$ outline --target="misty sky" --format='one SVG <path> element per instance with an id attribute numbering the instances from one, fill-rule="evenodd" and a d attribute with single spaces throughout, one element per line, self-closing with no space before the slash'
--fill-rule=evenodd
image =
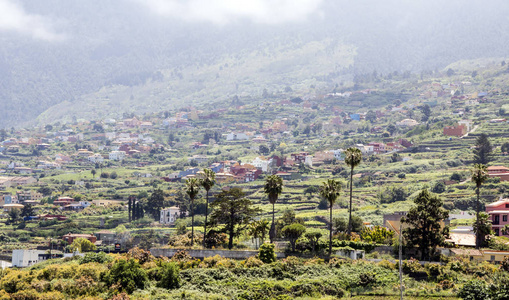
<path id="1" fill-rule="evenodd" d="M 129 6 L 138 5 L 140 14 L 147 10 L 156 16 L 188 22 L 209 23 L 220 26 L 224 26 L 239 20 L 246 20 L 260 24 L 278 24 L 304 21 L 311 15 L 320 15 L 321 0 L 198 0 L 181 1 L 177 0 L 124 0 L 116 1 L 116 5 Z M 0 0 L 0 31 L 11 32 L 41 40 L 52 41 L 65 39 L 67 34 L 66 27 L 67 23 L 65 14 L 60 14 L 58 19 L 50 14 L 41 14 L 30 12 L 26 9 L 23 1 L 15 0 Z M 80 1 L 81 5 L 87 6 L 86 1 Z"/>

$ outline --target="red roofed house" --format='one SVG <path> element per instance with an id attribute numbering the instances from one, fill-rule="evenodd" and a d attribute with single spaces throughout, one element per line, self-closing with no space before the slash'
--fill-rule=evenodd
<path id="1" fill-rule="evenodd" d="M 486 205 L 486 212 L 490 215 L 490 219 L 492 222 L 492 228 L 496 236 L 503 235 L 509 236 L 509 235 L 503 234 L 502 230 L 504 226 L 509 224 L 509 218 L 508 220 L 509 212 L 509 199 L 503 199 Z"/>
<path id="2" fill-rule="evenodd" d="M 88 240 L 92 243 L 96 243 L 97 239 L 97 237 L 92 234 L 76 234 L 68 233 L 62 237 L 63 240 L 68 242 L 70 246 L 70 243 L 71 245 L 73 241 L 78 238 L 84 238 Z"/>
<path id="3" fill-rule="evenodd" d="M 465 125 L 458 125 L 454 126 L 448 126 L 444 127 L 443 131 L 444 135 L 449 136 L 458 136 L 456 137 L 462 136 L 467 133 L 467 129 Z"/>
<path id="4" fill-rule="evenodd" d="M 509 181 L 509 168 L 502 166 L 491 166 L 487 168 L 488 174 L 490 178 L 495 177 L 499 177 L 501 181 Z"/>

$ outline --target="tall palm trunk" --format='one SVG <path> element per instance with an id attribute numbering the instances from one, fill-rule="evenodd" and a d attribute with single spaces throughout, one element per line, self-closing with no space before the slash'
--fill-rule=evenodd
<path id="1" fill-rule="evenodd" d="M 205 216 L 204 233 L 203 242 L 203 246 L 205 249 L 205 245 L 207 230 L 207 220 L 208 214 L 209 196 L 209 192 L 210 191 L 206 190 L 206 209 Z"/>
<path id="2" fill-rule="evenodd" d="M 192 225 L 191 243 L 191 247 L 194 246 L 194 209 L 193 211 L 194 205 L 194 200 L 195 199 L 191 198 L 191 206 L 190 211 L 191 209 L 192 222 L 191 227 Z"/>
<path id="3" fill-rule="evenodd" d="M 477 186 L 476 194 L 477 194 L 476 213 L 476 225 L 477 229 L 476 236 L 476 249 L 479 249 L 481 245 L 481 241 L 479 231 L 479 222 L 480 204 L 480 186 Z"/>
<path id="4" fill-rule="evenodd" d="M 350 235 L 352 231 L 352 202 L 353 184 L 353 166 L 351 167 L 350 182 L 350 192 L 349 211 L 349 219 L 348 230 L 348 234 Z"/>
<path id="5" fill-rule="evenodd" d="M 275 236 L 275 202 L 273 202 L 272 205 L 273 205 L 272 222 L 272 223 L 269 234 L 270 239 L 270 243 L 273 243 Z"/>
<path id="6" fill-rule="evenodd" d="M 329 258 L 332 254 L 332 203 L 330 206 L 330 222 L 329 227 L 330 231 L 329 240 Z"/>

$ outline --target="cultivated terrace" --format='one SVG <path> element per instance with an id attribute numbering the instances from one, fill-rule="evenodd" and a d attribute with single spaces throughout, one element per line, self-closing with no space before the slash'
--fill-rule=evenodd
<path id="1" fill-rule="evenodd" d="M 191 106 L 146 115 L 126 114 L 100 120 L 77 119 L 70 123 L 56 122 L 32 128 L 0 130 L 0 204 L 4 207 L 0 219 L 0 260 L 11 261 L 14 249 L 36 249 L 61 256 L 73 252 L 102 251 L 116 254 L 93 253 L 43 262 L 25 269 L 0 271 L 0 299 L 169 299 L 297 299 L 354 297 L 368 300 L 377 295 L 389 298 L 399 295 L 397 252 L 399 227 L 384 222 L 384 215 L 410 211 L 421 198 L 435 203 L 448 214 L 441 222 L 450 228 L 430 252 L 403 240 L 405 294 L 415 300 L 431 295 L 453 299 L 479 292 L 495 299 L 506 299 L 508 262 L 500 259 L 501 266 L 478 260 L 497 260 L 486 252 L 509 250 L 503 226 L 508 219 L 486 219 L 486 240 L 479 250 L 454 238 L 460 232 L 472 233 L 477 208 L 484 212 L 489 204 L 509 197 L 509 174 L 509 146 L 509 70 L 505 62 L 499 61 L 474 70 L 457 63 L 440 72 L 356 76 L 353 84 L 320 91 L 311 85 L 306 93 L 265 89 L 257 95 L 233 96 L 225 102 Z M 201 260 L 189 256 L 191 251 L 205 248 L 259 251 L 257 257 L 235 260 L 218 256 Z M 479 207 L 476 183 L 470 179 L 476 162 L 487 166 L 487 177 L 479 188 Z M 330 179 L 339 180 L 340 190 L 337 198 L 323 197 L 323 183 Z M 266 187 L 273 175 L 282 179 L 282 190 L 274 200 Z M 183 249 L 171 258 L 155 258 L 147 250 Z M 358 149 L 363 157 L 353 168 L 349 162 L 350 149 Z M 355 253 L 363 249 L 366 260 L 348 260 L 339 253 Z M 214 179 L 208 191 L 204 187 L 205 169 L 211 169 Z M 443 263 L 423 266 L 413 258 Z M 450 255 L 438 249 L 452 249 L 461 255 Z M 329 253 L 329 232 L 332 231 L 332 257 Z M 88 246 L 86 235 L 97 237 Z M 275 251 L 287 257 L 275 260 Z M 197 193 L 189 192 L 195 180 Z M 350 200 L 352 218 L 349 226 Z M 65 237 L 69 233 L 75 243 Z"/>

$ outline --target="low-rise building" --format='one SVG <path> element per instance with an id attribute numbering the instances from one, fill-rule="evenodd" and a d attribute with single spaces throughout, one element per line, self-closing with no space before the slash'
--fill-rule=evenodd
<path id="1" fill-rule="evenodd" d="M 502 166 L 491 166 L 487 168 L 488 176 L 491 178 L 495 177 L 499 177 L 501 181 L 509 181 L 509 168 Z"/>
<path id="2" fill-rule="evenodd" d="M 109 160 L 120 161 L 124 160 L 126 156 L 126 152 L 124 151 L 111 151 L 109 154 Z"/>
<path id="3" fill-rule="evenodd" d="M 61 238 L 65 241 L 68 242 L 69 245 L 72 244 L 75 239 L 79 238 L 83 238 L 88 240 L 92 243 L 96 243 L 97 239 L 97 237 L 92 234 L 75 234 L 69 233 L 65 235 Z"/>
<path id="4" fill-rule="evenodd" d="M 209 158 L 205 155 L 193 155 L 193 156 L 188 158 L 188 162 L 194 161 L 199 164 L 206 163 L 207 163 Z"/>
<path id="5" fill-rule="evenodd" d="M 486 211 L 489 215 L 492 223 L 492 228 L 496 236 L 502 235 L 509 236 L 509 234 L 504 234 L 503 229 L 505 225 L 509 225 L 509 199 L 503 199 L 486 205 Z"/>
<path id="6" fill-rule="evenodd" d="M 169 225 L 173 225 L 180 215 L 180 210 L 178 207 L 174 206 L 173 207 L 165 208 L 160 211 L 160 223 L 162 224 Z"/>
<path id="7" fill-rule="evenodd" d="M 104 158 L 101 154 L 97 153 L 94 154 L 88 157 L 88 160 L 93 163 L 100 163 L 104 162 Z"/>
<path id="8" fill-rule="evenodd" d="M 39 250 L 16 249 L 12 251 L 12 266 L 17 267 L 26 267 L 31 266 L 43 260 L 45 260 L 45 251 Z"/>
<path id="9" fill-rule="evenodd" d="M 465 125 L 460 125 L 458 124 L 454 126 L 448 126 L 444 127 L 443 132 L 444 135 L 449 136 L 454 136 L 459 137 L 464 135 L 467 133 L 467 129 Z"/>

